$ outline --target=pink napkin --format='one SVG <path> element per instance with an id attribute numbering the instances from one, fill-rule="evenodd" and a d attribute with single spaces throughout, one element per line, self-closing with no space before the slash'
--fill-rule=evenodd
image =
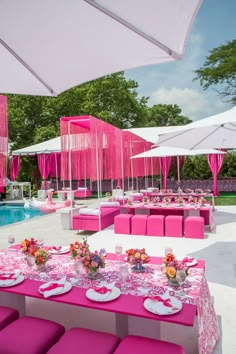
<path id="1" fill-rule="evenodd" d="M 13 284 L 18 278 L 21 274 L 21 271 L 17 271 L 13 273 L 1 273 L 0 276 L 0 286 L 7 286 Z"/>
<path id="2" fill-rule="evenodd" d="M 59 247 L 53 246 L 49 248 L 51 249 L 50 250 L 60 251 L 62 248 L 62 246 L 57 246 Z"/>
<path id="3" fill-rule="evenodd" d="M 164 299 L 162 297 L 158 296 L 155 296 L 151 297 L 147 297 L 143 300 L 146 300 L 147 298 L 154 301 L 162 302 L 164 306 L 169 307 L 173 308 L 172 307 L 171 300 L 170 298 Z"/>
<path id="4" fill-rule="evenodd" d="M 46 284 L 42 285 L 41 285 L 39 289 L 40 293 L 42 293 L 45 298 L 47 298 L 51 296 L 61 294 L 62 291 L 65 285 L 66 281 L 66 277 L 63 277 L 62 279 L 56 282 L 52 282 L 46 286 Z"/>
<path id="5" fill-rule="evenodd" d="M 16 280 L 17 279 L 15 273 L 12 273 L 7 275 L 5 274 L 0 274 L 0 280 Z"/>
<path id="6" fill-rule="evenodd" d="M 103 286 L 101 287 L 92 287 L 92 289 L 96 292 L 100 294 L 105 294 L 110 293 L 112 289 L 108 289 L 107 287 Z"/>
<path id="7" fill-rule="evenodd" d="M 56 283 L 51 283 L 48 287 L 44 288 L 41 288 L 40 291 L 44 293 L 44 292 L 53 290 L 59 288 L 63 288 L 64 286 L 64 285 Z"/>
<path id="8" fill-rule="evenodd" d="M 190 263 L 194 261 L 194 258 L 192 257 L 185 257 L 182 261 L 186 263 Z"/>

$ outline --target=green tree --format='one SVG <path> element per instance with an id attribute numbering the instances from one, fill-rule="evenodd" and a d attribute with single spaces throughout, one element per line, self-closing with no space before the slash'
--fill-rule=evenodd
<path id="1" fill-rule="evenodd" d="M 157 126 L 171 126 L 184 125 L 191 122 L 191 120 L 185 116 L 181 115 L 182 111 L 180 107 L 177 104 L 173 105 L 159 104 L 153 106 L 148 109 L 148 120 L 146 124 L 146 126 L 152 127 Z"/>
<path id="2" fill-rule="evenodd" d="M 218 47 L 211 50 L 209 55 L 201 68 L 195 71 L 197 76 L 193 80 L 199 80 L 202 87 L 205 90 L 211 87 L 224 98 L 229 102 L 236 103 L 236 39 L 231 41 L 230 41 L 223 45 Z"/>

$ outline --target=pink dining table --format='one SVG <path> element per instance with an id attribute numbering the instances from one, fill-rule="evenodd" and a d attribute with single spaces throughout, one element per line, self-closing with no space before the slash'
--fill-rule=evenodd
<path id="1" fill-rule="evenodd" d="M 194 280 L 193 285 L 184 289 L 186 295 L 184 299 L 178 298 L 183 302 L 182 310 L 176 314 L 168 315 L 160 315 L 154 314 L 146 310 L 143 305 L 144 295 L 139 293 L 140 287 L 148 291 L 145 295 L 161 295 L 165 293 L 167 289 L 167 285 L 163 279 L 163 275 L 160 269 L 163 259 L 162 257 L 151 257 L 150 263 L 146 267 L 148 271 L 140 274 L 131 274 L 129 281 L 129 288 L 116 299 L 109 302 L 98 302 L 89 300 L 86 296 L 87 289 L 92 285 L 98 285 L 104 279 L 108 282 L 117 281 L 116 286 L 119 286 L 119 265 L 115 254 L 107 254 L 107 267 L 102 271 L 103 277 L 94 281 L 90 279 L 84 274 L 77 275 L 74 270 L 74 263 L 69 259 L 69 254 L 61 255 L 53 255 L 48 263 L 46 273 L 49 281 L 59 277 L 64 273 L 67 277 L 67 281 L 79 279 L 77 284 L 74 280 L 72 289 L 68 292 L 59 296 L 52 296 L 46 300 L 38 291 L 39 286 L 43 283 L 40 272 L 31 269 L 30 270 L 16 246 L 16 257 L 4 249 L 0 253 L 0 272 L 17 269 L 21 269 L 26 279 L 21 283 L 15 286 L 1 288 L 0 294 L 1 304 L 7 299 L 7 305 L 11 299 L 14 307 L 19 306 L 22 315 L 25 310 L 25 297 L 32 297 L 46 301 L 50 300 L 59 303 L 73 305 L 96 310 L 108 311 L 114 313 L 116 317 L 116 331 L 119 336 L 123 337 L 128 334 L 128 317 L 132 316 L 158 322 L 166 322 L 180 325 L 193 327 L 197 314 L 198 320 L 198 338 L 199 354 L 211 354 L 215 344 L 219 337 L 219 332 L 216 318 L 207 283 L 204 276 L 205 262 L 199 260 L 196 266 L 191 267 L 191 276 Z M 168 294 L 178 297 L 178 293 L 176 289 L 171 287 Z M 211 314 L 211 322 L 209 325 L 209 314 Z M 157 278 L 154 277 L 158 274 Z"/>

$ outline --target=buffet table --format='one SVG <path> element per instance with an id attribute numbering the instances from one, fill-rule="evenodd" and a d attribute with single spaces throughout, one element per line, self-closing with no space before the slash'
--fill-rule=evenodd
<path id="1" fill-rule="evenodd" d="M 114 313 L 116 320 L 116 332 L 119 336 L 123 337 L 129 333 L 129 317 L 141 318 L 159 324 L 165 322 L 184 326 L 193 327 L 197 316 L 198 324 L 197 328 L 198 346 L 200 354 L 211 354 L 219 336 L 219 332 L 217 320 L 204 273 L 205 261 L 198 261 L 198 265 L 190 269 L 188 279 L 184 287 L 185 297 L 180 296 L 176 288 L 168 286 L 165 278 L 161 270 L 163 258 L 151 257 L 150 263 L 145 265 L 146 269 L 144 273 L 135 273 L 130 270 L 129 276 L 126 281 L 126 285 L 124 289 L 122 288 L 123 281 L 120 277 L 119 272 L 119 265 L 116 254 L 107 254 L 106 268 L 101 270 L 102 278 L 96 279 L 90 279 L 85 272 L 75 273 L 74 264 L 68 254 L 53 255 L 48 262 L 44 271 L 42 272 L 29 268 L 21 252 L 17 250 L 13 253 L 3 249 L 0 253 L 0 268 L 2 273 L 5 271 L 11 272 L 19 268 L 26 279 L 23 282 L 17 285 L 10 287 L 1 287 L 0 296 L 1 304 L 19 308 L 22 314 L 24 314 L 25 308 L 25 297 L 32 297 L 46 301 L 50 301 Z M 153 314 L 145 309 L 143 305 L 144 297 L 149 296 L 162 295 L 168 292 L 169 296 L 174 296 L 182 301 L 183 306 L 181 311 L 170 316 Z M 99 286 L 103 280 L 107 283 L 115 283 L 117 287 L 121 289 L 122 294 L 115 300 L 107 302 L 98 302 L 89 300 L 86 296 L 87 289 L 94 285 Z M 38 291 L 39 286 L 44 282 L 60 279 L 65 274 L 68 281 L 73 285 L 72 289 L 68 292 L 59 296 L 52 296 L 46 300 Z M 156 326 L 157 337 L 161 336 Z"/>

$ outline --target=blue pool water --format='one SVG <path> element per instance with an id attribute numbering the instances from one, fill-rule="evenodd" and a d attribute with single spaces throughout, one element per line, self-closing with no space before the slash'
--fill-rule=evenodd
<path id="1" fill-rule="evenodd" d="M 24 205 L 11 205 L 5 204 L 0 206 L 0 226 L 4 226 L 10 224 L 11 224 L 36 217 L 43 215 L 39 210 L 30 210 L 24 209 Z"/>

